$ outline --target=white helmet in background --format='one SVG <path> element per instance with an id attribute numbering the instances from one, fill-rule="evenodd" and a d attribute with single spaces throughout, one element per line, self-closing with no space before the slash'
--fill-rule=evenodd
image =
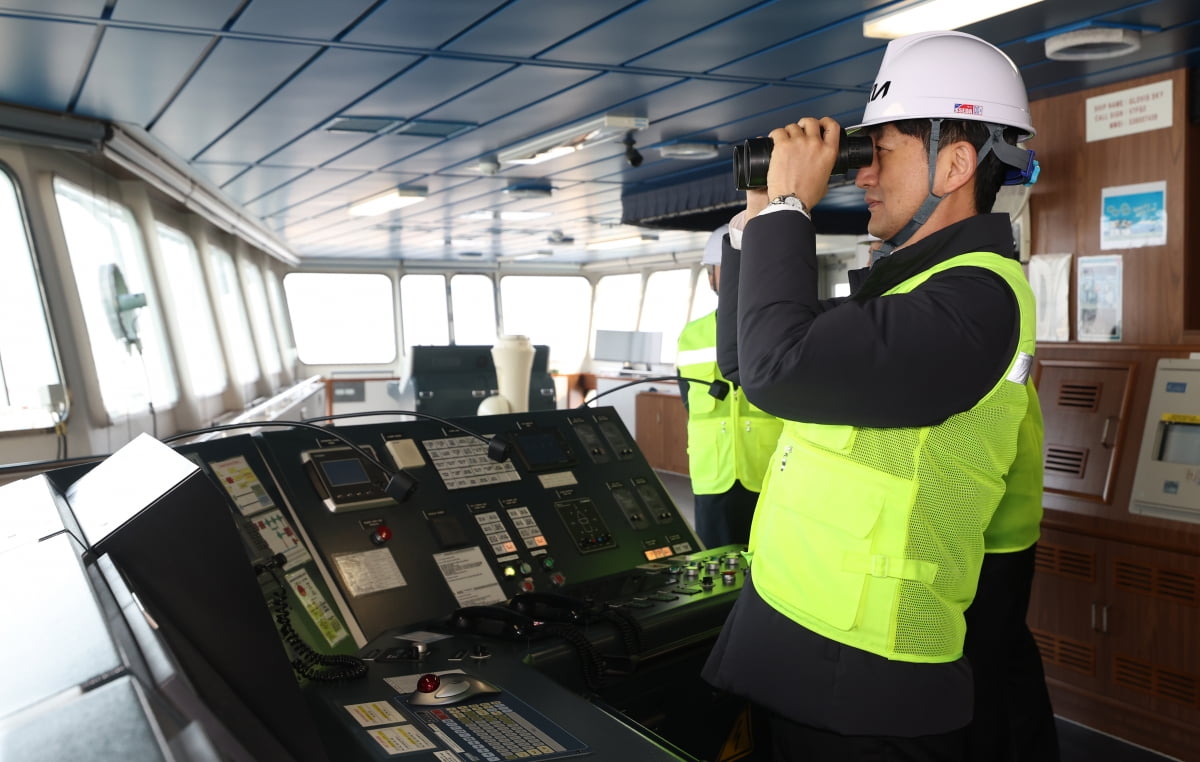
<path id="1" fill-rule="evenodd" d="M 724 224 L 716 229 L 710 236 L 706 243 L 702 260 L 702 264 L 708 266 L 712 265 L 719 266 L 721 263 L 722 254 L 723 238 L 729 230 L 729 224 Z"/>
<path id="2" fill-rule="evenodd" d="M 1035 135 L 1031 121 L 1026 91 L 1021 75 L 1012 60 L 992 44 L 966 33 L 951 31 L 936 31 L 911 35 L 891 41 L 887 46 L 860 124 L 850 130 L 902 120 L 919 118 L 972 120 L 1016 128 L 1022 132 L 1019 141 Z"/>

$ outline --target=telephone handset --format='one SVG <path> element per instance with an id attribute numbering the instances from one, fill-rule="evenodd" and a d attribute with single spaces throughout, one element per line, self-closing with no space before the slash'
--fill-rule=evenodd
<path id="1" fill-rule="evenodd" d="M 583 623 L 593 613 L 592 607 L 587 601 L 560 593 L 548 591 L 536 591 L 516 595 L 507 603 L 510 609 L 540 620 L 571 623 Z"/>
<path id="2" fill-rule="evenodd" d="M 516 639 L 528 637 L 538 633 L 542 629 L 543 623 L 525 614 L 504 606 L 496 605 L 480 605 L 460 608 L 451 614 L 448 622 L 451 628 L 460 631 Z"/>

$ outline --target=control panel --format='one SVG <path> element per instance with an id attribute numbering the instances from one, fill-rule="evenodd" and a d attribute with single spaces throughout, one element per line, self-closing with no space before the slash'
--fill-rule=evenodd
<path id="1" fill-rule="evenodd" d="M 265 431 L 256 437 L 266 461 L 308 543 L 367 640 L 390 628 L 443 617 L 460 608 L 499 604 L 520 594 L 565 590 L 699 551 L 701 545 L 612 408 L 543 411 L 443 421 L 417 419 L 334 427 L 327 435 L 304 428 Z M 383 487 L 391 477 L 415 483 L 405 497 Z"/>

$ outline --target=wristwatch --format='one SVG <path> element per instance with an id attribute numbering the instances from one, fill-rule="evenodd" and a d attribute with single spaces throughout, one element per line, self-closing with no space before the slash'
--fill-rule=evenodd
<path id="1" fill-rule="evenodd" d="M 789 193 L 784 195 L 777 196 L 769 201 L 769 205 L 778 205 L 798 210 L 811 219 L 811 214 L 803 201 L 793 194 Z"/>

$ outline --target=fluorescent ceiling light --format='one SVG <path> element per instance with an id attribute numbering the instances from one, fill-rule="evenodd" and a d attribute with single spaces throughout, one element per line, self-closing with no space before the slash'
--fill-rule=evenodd
<path id="1" fill-rule="evenodd" d="M 606 115 L 543 135 L 498 153 L 497 159 L 501 166 L 536 164 L 566 155 L 590 146 L 620 137 L 631 131 L 644 129 L 649 121 L 644 117 Z"/>
<path id="2" fill-rule="evenodd" d="M 631 248 L 639 246 L 649 242 L 653 242 L 658 240 L 658 236 L 653 234 L 643 234 L 620 238 L 594 242 L 587 244 L 585 248 L 589 250 L 608 250 L 624 248 Z"/>
<path id="3" fill-rule="evenodd" d="M 1042 0 L 912 0 L 890 7 L 887 11 L 866 17 L 863 23 L 863 36 L 873 38 L 892 39 L 919 32 L 953 30 L 1036 3 Z"/>
<path id="4" fill-rule="evenodd" d="M 545 184 L 522 183 L 510 186 L 504 189 L 503 193 L 510 198 L 519 199 L 546 198 L 550 197 L 553 191 L 552 186 Z"/>
<path id="5" fill-rule="evenodd" d="M 507 221 L 525 221 L 542 218 L 552 215 L 546 211 L 496 211 L 480 210 L 475 212 L 467 213 L 458 218 L 465 221 L 490 221 L 496 219 Z"/>
<path id="6" fill-rule="evenodd" d="M 420 202 L 426 197 L 427 192 L 426 188 L 406 187 L 391 189 L 385 192 L 355 203 L 350 206 L 349 213 L 354 216 L 372 216 L 381 214 Z"/>
<path id="7" fill-rule="evenodd" d="M 551 215 L 551 213 L 546 211 L 502 211 L 498 213 L 502 220 L 511 221 L 525 221 L 543 218 Z"/>

